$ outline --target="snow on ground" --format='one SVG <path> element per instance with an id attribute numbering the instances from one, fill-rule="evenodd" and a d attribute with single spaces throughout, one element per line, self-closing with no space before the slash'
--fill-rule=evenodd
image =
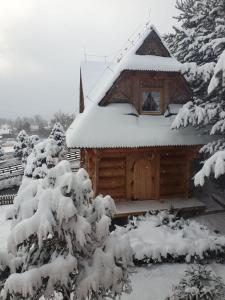
<path id="1" fill-rule="evenodd" d="M 201 224 L 205 225 L 211 230 L 216 230 L 220 232 L 220 233 L 225 235 L 225 212 L 220 212 L 222 213 L 213 214 L 198 216 L 192 218 Z"/>
<path id="2" fill-rule="evenodd" d="M 10 231 L 10 223 L 12 223 L 8 220 L 6 220 L 6 214 L 10 207 L 10 205 L 3 205 L 5 206 L 0 206 L 0 250 L 5 249 L 6 249 L 7 239 L 9 235 Z"/>
<path id="3" fill-rule="evenodd" d="M 171 292 L 172 286 L 178 283 L 184 274 L 185 269 L 186 271 L 187 265 L 185 264 L 164 264 L 160 265 L 153 265 L 147 268 L 136 268 L 136 272 L 131 277 L 132 286 L 133 292 L 129 295 L 123 295 L 121 300 L 138 300 L 136 299 L 145 300 L 164 300 L 169 294 Z"/>
<path id="4" fill-rule="evenodd" d="M 3 148 L 5 153 L 10 153 L 14 152 L 14 147 L 12 146 L 4 146 Z"/>

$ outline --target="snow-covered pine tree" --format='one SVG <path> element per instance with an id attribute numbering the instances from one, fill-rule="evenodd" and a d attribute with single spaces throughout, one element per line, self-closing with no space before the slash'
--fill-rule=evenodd
<path id="1" fill-rule="evenodd" d="M 26 165 L 27 159 L 35 145 L 39 142 L 39 138 L 38 135 L 33 135 L 29 136 L 24 129 L 23 131 L 20 131 L 17 137 L 17 142 L 14 146 L 14 156 L 19 158 L 22 162 L 25 166 Z"/>
<path id="2" fill-rule="evenodd" d="M 27 163 L 27 159 L 28 157 L 31 153 L 34 147 L 39 141 L 39 136 L 37 135 L 30 135 L 32 136 L 28 136 L 27 141 L 27 147 L 23 149 L 22 162 L 25 167 Z"/>
<path id="3" fill-rule="evenodd" d="M 22 160 L 23 155 L 24 151 L 24 149 L 26 149 L 28 145 L 28 136 L 25 130 L 21 130 L 17 136 L 16 141 L 17 141 L 15 145 L 14 146 L 14 156 L 17 157 Z"/>
<path id="4" fill-rule="evenodd" d="M 205 300 L 220 300 L 225 298 L 225 286 L 221 278 L 215 275 L 207 266 L 203 265 L 196 264 L 189 269 L 185 271 L 185 276 L 183 277 L 178 285 L 173 287 L 173 291 L 171 296 L 165 300 L 194 300 L 198 299 Z"/>
<path id="5" fill-rule="evenodd" d="M 58 147 L 59 146 L 65 147 L 65 132 L 63 126 L 58 122 L 56 123 L 55 123 L 49 136 L 49 138 L 54 139 L 57 143 Z"/>
<path id="6" fill-rule="evenodd" d="M 4 150 L 0 145 L 0 160 L 3 159 L 5 152 L 4 154 Z"/>
<path id="7" fill-rule="evenodd" d="M 33 142 L 34 140 L 33 146 L 34 144 L 32 151 L 28 157 L 24 173 L 25 177 L 32 177 L 37 179 L 45 177 L 47 173 L 48 169 L 54 167 L 60 161 L 64 159 L 65 151 L 65 132 L 63 128 L 60 123 L 56 123 L 53 128 L 48 138 L 41 142 L 37 143 L 34 135 Z"/>
<path id="8" fill-rule="evenodd" d="M 76 174 L 71 172 L 69 162 L 61 161 L 58 165 L 49 170 L 45 178 L 37 180 L 32 179 L 28 181 L 24 178 L 22 185 L 17 196 L 14 201 L 12 230 L 8 242 L 8 253 L 0 253 L 0 277 L 4 295 L 4 299 L 38 299 L 42 296 L 47 299 L 55 299 L 56 294 L 61 294 L 63 300 L 76 299 L 89 299 L 98 300 L 108 297 L 113 299 L 124 292 L 130 290 L 127 268 L 130 262 L 131 256 L 129 241 L 124 230 L 114 232 L 110 234 L 109 229 L 111 218 L 115 211 L 114 202 L 110 196 L 92 198 L 92 186 L 88 175 L 84 169 L 80 169 Z"/>
<path id="9" fill-rule="evenodd" d="M 193 99 L 182 107 L 173 123 L 172 128 L 176 129 L 190 125 L 197 127 L 205 127 L 209 128 L 211 134 L 220 134 L 221 138 L 203 147 L 202 151 L 210 156 L 220 150 L 225 150 L 225 141 L 224 134 L 225 126 L 223 126 L 225 117 L 225 97 L 224 88 L 219 79 L 220 74 L 218 64 L 222 66 L 223 55 L 222 54 L 225 47 L 225 2 L 222 0 L 207 0 L 203 1 L 199 0 L 194 1 L 190 0 L 177 1 L 177 8 L 181 11 L 177 18 L 181 25 L 179 29 L 175 28 L 175 33 L 167 35 L 165 39 L 169 46 L 171 51 L 180 61 L 184 63 L 183 71 L 193 90 Z M 204 173 L 199 173 L 195 182 L 197 184 L 204 184 L 204 176 L 209 176 L 211 171 L 208 167 Z M 225 173 L 225 163 L 223 162 L 223 168 Z M 215 158 L 212 160 L 215 168 Z M 218 173 L 222 174 L 221 167 Z M 221 60 L 219 60 L 221 54 L 222 56 Z"/>
<path id="10" fill-rule="evenodd" d="M 49 169 L 55 166 L 62 159 L 64 152 L 64 148 L 61 146 L 59 146 L 56 140 L 48 138 L 41 142 L 35 145 L 30 155 L 28 156 L 27 161 L 24 172 L 24 176 L 32 178 L 31 177 L 36 179 L 43 178 L 45 177 Z"/>

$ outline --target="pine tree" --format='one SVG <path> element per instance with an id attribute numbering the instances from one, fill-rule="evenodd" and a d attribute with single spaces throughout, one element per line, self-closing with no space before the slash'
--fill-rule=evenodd
<path id="1" fill-rule="evenodd" d="M 49 138 L 35 145 L 27 159 L 27 162 L 25 167 L 24 174 L 27 177 L 38 179 L 43 178 L 45 177 L 48 171 L 48 169 L 52 168 L 61 160 L 62 160 L 64 153 L 64 149 L 63 147 L 58 145 L 58 141 L 57 141 L 53 139 Z"/>
<path id="2" fill-rule="evenodd" d="M 32 177 L 37 179 L 45 177 L 49 169 L 54 167 L 60 161 L 64 159 L 66 146 L 65 141 L 65 132 L 63 128 L 60 123 L 56 123 L 53 128 L 48 138 L 41 142 L 38 142 L 36 136 L 31 136 L 29 140 L 30 150 L 29 155 L 26 160 L 26 164 L 24 174 L 27 177 Z"/>
<path id="3" fill-rule="evenodd" d="M 24 151 L 24 149 L 26 149 L 28 145 L 28 136 L 25 130 L 21 130 L 23 131 L 20 131 L 16 139 L 17 141 L 17 142 L 14 146 L 14 156 L 17 157 L 22 160 L 23 155 Z"/>
<path id="4" fill-rule="evenodd" d="M 39 136 L 37 135 L 30 135 L 32 136 L 28 136 L 27 141 L 27 146 L 23 149 L 22 160 L 23 165 L 26 166 L 27 162 L 27 159 L 28 157 L 31 153 L 34 147 L 39 141 Z"/>
<path id="5" fill-rule="evenodd" d="M 175 33 L 167 35 L 165 39 L 169 45 L 171 52 L 184 64 L 183 71 L 193 91 L 193 99 L 183 106 L 174 121 L 172 128 L 176 129 L 190 125 L 197 127 L 208 127 L 210 134 L 220 134 L 221 138 L 205 146 L 201 151 L 210 156 L 220 150 L 225 150 L 225 142 L 224 135 L 225 125 L 223 127 L 225 115 L 225 95 L 224 88 L 219 79 L 220 75 L 218 68 L 219 59 L 225 49 L 225 2 L 222 0 L 207 0 L 203 1 L 199 0 L 194 1 L 190 0 L 177 1 L 176 7 L 181 11 L 177 18 L 181 25 L 179 29 L 175 27 Z M 204 181 L 202 177 L 211 175 L 209 171 L 200 174 L 194 183 L 203 185 Z"/>
<path id="6" fill-rule="evenodd" d="M 57 294 L 61 294 L 64 300 L 75 299 L 105 299 L 107 296 L 114 299 L 125 291 L 130 291 L 127 269 L 131 259 L 129 242 L 124 229 L 110 234 L 109 229 L 111 218 L 115 211 L 114 202 L 110 196 L 92 198 L 92 186 L 88 175 L 84 169 L 80 169 L 76 174 L 71 172 L 69 162 L 61 161 L 58 165 L 48 171 L 48 173 L 44 179 L 27 181 L 24 177 L 22 185 L 14 201 L 12 230 L 8 242 L 9 253 L 0 253 L 0 272 L 1 286 L 5 299 L 38 299 L 42 296 L 48 300 L 51 296 L 54 300 Z"/>
<path id="7" fill-rule="evenodd" d="M 220 300 L 225 298 L 225 286 L 221 278 L 215 275 L 207 266 L 199 265 L 198 264 L 193 266 L 189 269 L 185 271 L 185 276 L 183 277 L 178 285 L 173 287 L 173 291 L 172 295 L 165 300 L 194 300 L 198 299 L 205 300 Z"/>
<path id="8" fill-rule="evenodd" d="M 65 147 L 65 132 L 62 125 L 58 122 L 53 126 L 53 128 L 49 136 L 50 139 L 54 139 L 56 141 L 58 146 L 59 146 Z"/>
<path id="9" fill-rule="evenodd" d="M 38 135 L 33 135 L 29 136 L 24 129 L 21 131 L 20 131 L 17 137 L 17 142 L 14 147 L 14 156 L 20 158 L 24 166 L 26 165 L 27 159 L 35 145 L 39 142 L 39 138 Z"/>

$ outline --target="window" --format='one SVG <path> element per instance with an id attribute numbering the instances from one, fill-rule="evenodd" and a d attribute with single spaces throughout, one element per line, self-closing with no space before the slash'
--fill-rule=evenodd
<path id="1" fill-rule="evenodd" d="M 142 97 L 142 112 L 151 113 L 161 113 L 161 95 L 160 91 L 157 91 L 151 90 L 149 91 L 144 91 Z"/>

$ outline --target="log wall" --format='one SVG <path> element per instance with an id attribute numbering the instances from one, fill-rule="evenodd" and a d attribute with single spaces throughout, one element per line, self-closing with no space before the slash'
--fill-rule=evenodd
<path id="1" fill-rule="evenodd" d="M 200 147 L 155 147 L 151 148 L 131 149 L 108 149 L 98 150 L 94 149 L 85 151 L 85 166 L 92 180 L 95 194 L 111 195 L 116 200 L 140 200 L 134 195 L 137 190 L 137 179 L 140 183 L 142 188 L 146 188 L 145 179 L 151 185 L 151 189 L 146 189 L 148 193 L 148 199 L 155 199 L 177 197 L 187 198 L 190 194 L 190 182 L 193 175 L 191 171 L 191 162 L 197 155 Z M 134 174 L 136 164 L 141 161 L 143 165 L 143 159 L 146 159 L 146 168 L 152 167 L 151 173 L 144 169 L 143 176 L 147 174 L 149 178 L 138 178 L 137 174 Z M 147 199 L 144 195 L 142 199 Z"/>
<path id="2" fill-rule="evenodd" d="M 187 168 L 188 162 L 185 153 L 175 153 L 172 152 L 161 154 L 160 159 L 160 197 L 163 198 L 172 196 L 176 196 L 185 197 L 187 193 L 187 182 L 189 179 L 187 173 Z"/>

